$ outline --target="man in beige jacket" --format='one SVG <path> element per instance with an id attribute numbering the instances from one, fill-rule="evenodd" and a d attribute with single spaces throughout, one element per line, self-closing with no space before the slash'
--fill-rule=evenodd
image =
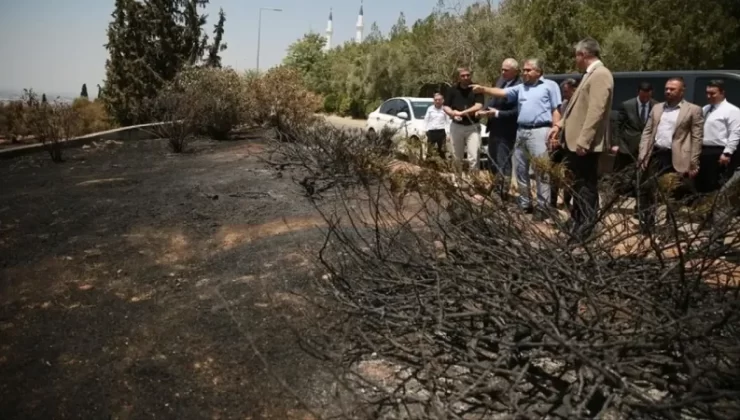
<path id="1" fill-rule="evenodd" d="M 655 205 L 656 178 L 671 172 L 681 174 L 685 183 L 690 185 L 698 173 L 703 136 L 704 117 L 700 107 L 684 100 L 685 83 L 681 77 L 668 79 L 665 86 L 665 102 L 655 105 L 643 131 L 639 148 L 638 163 L 642 174 L 638 192 L 638 214 L 641 232 L 650 233 L 655 225 Z"/>
<path id="2" fill-rule="evenodd" d="M 612 73 L 600 62 L 600 47 L 597 41 L 587 37 L 575 46 L 575 58 L 578 69 L 586 72 L 564 111 L 561 122 L 554 125 L 550 133 L 550 142 L 557 142 L 560 135 L 564 138 L 563 145 L 566 149 L 565 156 L 566 165 L 573 177 L 573 200 L 569 230 L 573 241 L 585 241 L 594 229 L 598 207 L 598 168 L 601 154 L 608 149 L 611 139 L 610 116 L 614 85 Z"/>

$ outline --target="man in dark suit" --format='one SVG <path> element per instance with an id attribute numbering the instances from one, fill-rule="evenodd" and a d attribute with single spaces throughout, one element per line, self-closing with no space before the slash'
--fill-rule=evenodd
<path id="1" fill-rule="evenodd" d="M 507 200 L 511 181 L 513 151 L 517 130 L 518 106 L 516 102 L 507 101 L 506 98 L 498 98 L 494 97 L 488 102 L 486 109 L 479 111 L 479 116 L 484 116 L 488 118 L 487 128 L 489 133 L 488 152 L 492 172 L 497 175 L 497 189 L 503 200 Z M 501 89 L 519 84 L 522 82 L 519 76 L 519 64 L 514 58 L 508 58 L 502 62 L 501 71 L 501 76 L 496 83 L 496 87 Z"/>
<path id="2" fill-rule="evenodd" d="M 617 175 L 617 192 L 622 195 L 633 194 L 635 190 L 636 180 L 636 161 L 642 134 L 653 107 L 657 102 L 652 98 L 653 88 L 649 83 L 643 82 L 638 87 L 637 96 L 622 103 L 618 118 L 616 141 L 609 151 L 615 156 L 614 171 Z"/>

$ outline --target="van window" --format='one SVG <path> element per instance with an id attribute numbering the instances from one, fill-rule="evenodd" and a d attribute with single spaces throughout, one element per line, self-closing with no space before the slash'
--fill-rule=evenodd
<path id="1" fill-rule="evenodd" d="M 712 80 L 719 79 L 724 81 L 726 98 L 730 102 L 736 105 L 740 105 L 740 81 L 734 78 L 720 77 L 697 77 L 695 80 L 694 95 L 693 102 L 699 106 L 703 106 L 707 104 L 706 91 L 707 84 Z"/>
<path id="2" fill-rule="evenodd" d="M 656 101 L 660 102 L 664 101 L 664 94 L 665 84 L 669 77 L 633 77 L 635 76 L 625 77 L 615 76 L 614 87 L 613 110 L 622 110 L 622 103 L 637 96 L 638 88 L 641 83 L 645 82 L 650 83 L 653 89 L 653 97 Z"/>

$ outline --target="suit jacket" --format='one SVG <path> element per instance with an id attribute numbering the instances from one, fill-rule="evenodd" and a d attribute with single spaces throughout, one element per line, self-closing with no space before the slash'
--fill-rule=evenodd
<path id="1" fill-rule="evenodd" d="M 638 155 L 642 133 L 646 124 L 642 121 L 640 113 L 640 105 L 636 97 L 622 103 L 622 108 L 619 112 L 617 127 L 617 134 L 616 138 L 620 153 L 628 154 L 634 156 Z M 648 111 L 648 120 L 653 108 L 658 102 L 652 98 L 647 105 Z"/>
<path id="2" fill-rule="evenodd" d="M 489 117 L 487 125 L 489 133 L 490 139 L 503 139 L 513 141 L 516 137 L 518 113 L 518 103 L 507 101 L 506 98 L 492 98 L 486 105 L 485 109 L 489 108 L 494 108 L 498 110 L 498 117 Z M 496 87 L 502 88 L 507 83 L 502 77 L 496 83 Z M 523 82 L 518 76 L 509 86 L 514 86 Z"/>
<path id="3" fill-rule="evenodd" d="M 679 113 L 677 117 L 676 126 L 672 140 L 672 161 L 674 169 L 681 174 L 693 169 L 699 169 L 699 160 L 702 144 L 704 119 L 701 108 L 695 104 L 682 100 L 679 104 Z M 642 133 L 639 149 L 639 161 L 643 162 L 650 157 L 654 147 L 657 131 L 665 105 L 665 101 L 654 106 L 653 111 Z"/>
<path id="4" fill-rule="evenodd" d="M 599 63 L 594 68 L 591 73 L 585 74 L 568 104 L 563 115 L 562 129 L 567 149 L 575 152 L 578 146 L 592 152 L 602 152 L 611 142 L 611 126 L 610 117 L 614 86 L 613 74 L 603 64 Z"/>

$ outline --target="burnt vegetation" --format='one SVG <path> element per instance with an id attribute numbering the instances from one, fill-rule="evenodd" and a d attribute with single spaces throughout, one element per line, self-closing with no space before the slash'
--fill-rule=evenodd
<path id="1" fill-rule="evenodd" d="M 737 220 L 729 224 L 728 248 L 718 253 L 709 245 L 704 220 L 716 197 L 686 207 L 669 197 L 675 181 L 660 178 L 658 235 L 639 235 L 624 197 L 613 195 L 612 176 L 602 181 L 602 204 L 594 237 L 583 243 L 570 244 L 559 219 L 550 225 L 538 223 L 494 198 L 491 175 L 478 173 L 462 178 L 457 169 L 435 157 L 420 158 L 410 147 L 405 154 L 394 153 L 392 132 L 371 137 L 322 125 L 284 127 L 274 145 L 272 162 L 278 169 L 297 164 L 303 175 L 296 176 L 328 224 L 325 241 L 318 254 L 324 274 L 315 279 L 317 295 L 311 298 L 324 315 L 313 331 L 300 333 L 308 350 L 332 364 L 345 409 L 336 412 L 337 418 L 435 418 L 439 419 L 578 418 L 732 419 L 740 416 L 740 348 L 736 245 Z M 562 167 L 539 167 L 562 179 Z M 737 200 L 737 190 L 723 198 Z"/>

